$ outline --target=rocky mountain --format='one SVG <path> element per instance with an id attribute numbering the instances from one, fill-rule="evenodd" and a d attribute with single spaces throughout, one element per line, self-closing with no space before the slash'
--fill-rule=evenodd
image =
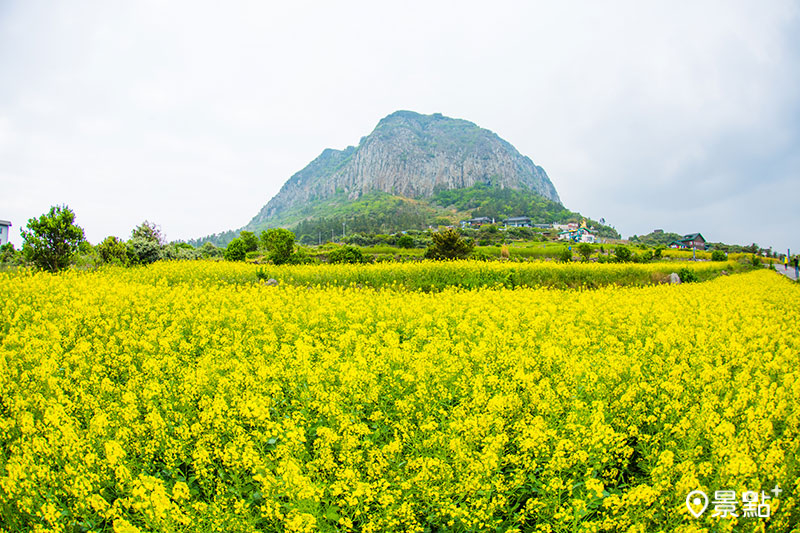
<path id="1" fill-rule="evenodd" d="M 247 225 L 248 230 L 296 222 L 297 216 L 286 216 L 300 209 L 334 199 L 355 201 L 367 194 L 378 192 L 411 199 L 431 198 L 437 191 L 468 188 L 483 184 L 502 189 L 514 189 L 528 191 L 560 204 L 557 192 L 544 170 L 522 155 L 510 144 L 492 132 L 465 120 L 444 117 L 440 114 L 424 115 L 409 111 L 398 111 L 382 119 L 372 133 L 362 139 L 358 146 L 342 150 L 326 149 L 314 161 L 291 177 L 280 190 Z M 314 215 L 305 209 L 302 218 Z"/>

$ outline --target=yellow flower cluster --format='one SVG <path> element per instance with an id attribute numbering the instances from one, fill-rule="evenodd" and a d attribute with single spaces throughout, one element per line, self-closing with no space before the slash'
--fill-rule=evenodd
<path id="1" fill-rule="evenodd" d="M 694 284 L 564 290 L 497 287 L 433 292 L 288 284 L 232 283 L 250 266 L 200 262 L 163 264 L 143 269 L 59 274 L 0 274 L 0 529 L 11 531 L 455 531 L 787 531 L 798 522 L 800 403 L 800 287 L 766 270 Z M 692 517 L 683 502 L 691 490 L 770 490 L 777 482 L 785 491 L 771 502 L 770 519 Z"/>

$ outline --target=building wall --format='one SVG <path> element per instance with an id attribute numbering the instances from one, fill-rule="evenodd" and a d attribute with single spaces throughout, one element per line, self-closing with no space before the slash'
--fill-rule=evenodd
<path id="1" fill-rule="evenodd" d="M 0 225 L 0 245 L 2 245 L 8 243 L 9 230 L 8 226 Z"/>

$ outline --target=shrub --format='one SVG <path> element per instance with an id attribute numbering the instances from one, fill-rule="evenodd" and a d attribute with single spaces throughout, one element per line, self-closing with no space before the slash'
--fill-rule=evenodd
<path id="1" fill-rule="evenodd" d="M 397 239 L 396 244 L 398 247 L 408 249 L 414 247 L 414 240 L 411 236 L 407 235 L 403 235 Z"/>
<path id="2" fill-rule="evenodd" d="M 653 254 L 653 258 L 659 260 L 662 258 L 662 255 L 664 248 L 663 246 L 657 246 L 654 251 Z"/>
<path id="3" fill-rule="evenodd" d="M 363 254 L 360 248 L 346 245 L 338 248 L 330 252 L 328 256 L 328 262 L 333 264 L 342 263 L 357 264 L 366 262 Z"/>
<path id="4" fill-rule="evenodd" d="M 127 265 L 129 261 L 128 250 L 126 243 L 114 236 L 108 236 L 104 241 L 97 245 L 97 250 L 103 262 L 109 264 Z"/>
<path id="5" fill-rule="evenodd" d="M 500 251 L 500 258 L 506 260 L 510 258 L 510 251 L 508 247 L 509 246 L 503 245 Z"/>
<path id="6" fill-rule="evenodd" d="M 427 249 L 425 255 L 426 258 L 441 260 L 442 259 L 462 259 L 468 257 L 473 249 L 473 244 L 464 239 L 456 230 L 449 228 L 432 234 L 432 243 Z"/>
<path id="7" fill-rule="evenodd" d="M 751 259 L 751 262 L 752 266 L 756 267 L 760 267 L 762 263 L 759 257 L 755 255 L 753 255 Z"/>
<path id="8" fill-rule="evenodd" d="M 247 253 L 246 244 L 239 238 L 234 238 L 228 245 L 223 255 L 226 260 L 231 261 L 244 261 Z"/>
<path id="9" fill-rule="evenodd" d="M 261 232 L 261 240 L 264 247 L 268 252 L 269 259 L 276 265 L 288 263 L 294 250 L 294 243 L 295 237 L 293 232 L 282 228 L 276 228 Z"/>
<path id="10" fill-rule="evenodd" d="M 240 231 L 240 238 L 245 245 L 247 252 L 253 252 L 257 250 L 259 245 L 259 241 L 254 232 L 246 231 Z"/>
<path id="11" fill-rule="evenodd" d="M 714 261 L 726 261 L 727 257 L 724 251 L 720 250 L 714 250 L 711 255 L 711 260 Z"/>
<path id="12" fill-rule="evenodd" d="M 632 254 L 630 249 L 625 246 L 620 245 L 615 248 L 615 257 L 618 262 L 627 262 L 631 260 Z"/>
<path id="13" fill-rule="evenodd" d="M 688 268 L 684 267 L 678 270 L 678 275 L 683 283 L 698 282 L 698 278 L 694 271 Z"/>
<path id="14" fill-rule="evenodd" d="M 584 262 L 588 262 L 588 261 L 591 256 L 593 252 L 592 246 L 585 242 L 578 245 L 578 253 L 582 258 Z"/>
<path id="15" fill-rule="evenodd" d="M 563 249 L 560 253 L 558 257 L 559 261 L 564 262 L 570 262 L 572 261 L 572 257 L 573 255 L 571 250 L 570 251 L 569 247 Z"/>

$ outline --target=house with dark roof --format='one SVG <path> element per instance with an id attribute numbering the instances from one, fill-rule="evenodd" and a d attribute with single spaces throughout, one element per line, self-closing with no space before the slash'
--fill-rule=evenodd
<path id="1" fill-rule="evenodd" d="M 461 221 L 461 227 L 479 227 L 485 224 L 490 224 L 494 223 L 494 220 L 487 217 L 477 217 L 465 221 Z"/>
<path id="2" fill-rule="evenodd" d="M 706 241 L 700 233 L 686 234 L 682 239 L 670 243 L 670 248 L 685 249 L 705 250 L 707 247 Z"/>
<path id="3" fill-rule="evenodd" d="M 531 227 L 531 221 L 530 217 L 522 216 L 512 217 L 508 218 L 505 222 L 506 226 L 511 227 Z"/>

